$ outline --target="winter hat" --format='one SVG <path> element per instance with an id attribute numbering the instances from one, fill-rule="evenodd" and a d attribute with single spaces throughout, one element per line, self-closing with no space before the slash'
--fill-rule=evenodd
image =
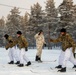
<path id="1" fill-rule="evenodd" d="M 40 33 L 44 31 L 42 30 L 39 31 Z"/>
<path id="2" fill-rule="evenodd" d="M 59 31 L 62 32 L 66 32 L 66 30 L 67 29 L 63 28 Z"/>
<path id="3" fill-rule="evenodd" d="M 21 35 L 22 33 L 23 32 L 19 31 L 16 33 Z"/>
<path id="4" fill-rule="evenodd" d="M 7 39 L 9 36 L 10 35 L 6 34 L 3 36 Z"/>

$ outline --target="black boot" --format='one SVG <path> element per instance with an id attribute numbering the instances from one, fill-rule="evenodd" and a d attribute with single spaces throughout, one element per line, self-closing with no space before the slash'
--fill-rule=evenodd
<path id="1" fill-rule="evenodd" d="M 30 60 L 26 65 L 27 66 L 31 65 L 31 64 Z"/>
<path id="2" fill-rule="evenodd" d="M 66 72 L 66 66 L 65 68 L 60 68 L 62 69 L 57 71 L 59 72 Z"/>
<path id="3" fill-rule="evenodd" d="M 20 61 L 18 61 L 14 64 L 20 64 Z"/>
<path id="4" fill-rule="evenodd" d="M 38 60 L 38 62 L 42 62 L 40 57 Z"/>
<path id="5" fill-rule="evenodd" d="M 38 55 L 37 57 L 36 55 L 35 61 L 38 61 L 39 59 Z"/>
<path id="6" fill-rule="evenodd" d="M 14 61 L 11 61 L 7 64 L 14 64 Z"/>
<path id="7" fill-rule="evenodd" d="M 19 64 L 18 67 L 23 67 L 24 65 L 23 64 Z"/>
<path id="8" fill-rule="evenodd" d="M 73 68 L 76 68 L 76 65 L 74 65 Z"/>
<path id="9" fill-rule="evenodd" d="M 62 68 L 62 65 L 59 65 L 54 68 Z"/>

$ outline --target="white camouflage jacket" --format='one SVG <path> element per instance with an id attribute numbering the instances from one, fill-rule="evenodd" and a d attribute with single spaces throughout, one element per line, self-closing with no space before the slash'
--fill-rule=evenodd
<path id="1" fill-rule="evenodd" d="M 35 37 L 36 43 L 36 45 L 42 45 L 42 47 L 44 43 L 45 44 L 44 34 L 43 36 L 43 34 L 39 35 L 38 36 L 38 32 L 34 37 Z"/>

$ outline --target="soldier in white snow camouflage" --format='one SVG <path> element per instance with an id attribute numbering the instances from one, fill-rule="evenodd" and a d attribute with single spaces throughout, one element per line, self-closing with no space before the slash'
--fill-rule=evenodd
<path id="1" fill-rule="evenodd" d="M 45 43 L 46 46 L 44 37 L 43 32 L 41 29 L 40 32 L 35 35 L 36 42 L 37 52 L 35 61 L 41 61 L 42 48 Z"/>

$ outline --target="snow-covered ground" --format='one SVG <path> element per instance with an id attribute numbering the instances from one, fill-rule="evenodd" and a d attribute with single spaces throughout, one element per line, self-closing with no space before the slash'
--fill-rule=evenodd
<path id="1" fill-rule="evenodd" d="M 60 49 L 56 48 L 58 49 L 51 49 L 53 50 L 49 49 L 51 50 L 45 49 L 43 49 L 42 60 L 44 62 L 40 63 L 33 61 L 35 60 L 36 50 L 37 49 L 29 49 L 29 51 L 25 54 L 28 56 L 32 63 L 32 65 L 28 67 L 24 66 L 26 67 L 17 67 L 17 65 L 13 64 L 15 65 L 11 65 L 7 64 L 9 60 L 8 55 L 8 50 L 7 52 L 4 48 L 0 48 L 0 75 L 76 75 L 76 73 L 75 69 L 72 69 L 72 65 L 73 66 L 70 62 L 67 62 L 67 72 L 65 73 L 61 73 L 57 72 L 57 69 L 53 68 L 58 65 L 58 58 L 60 53 Z"/>

